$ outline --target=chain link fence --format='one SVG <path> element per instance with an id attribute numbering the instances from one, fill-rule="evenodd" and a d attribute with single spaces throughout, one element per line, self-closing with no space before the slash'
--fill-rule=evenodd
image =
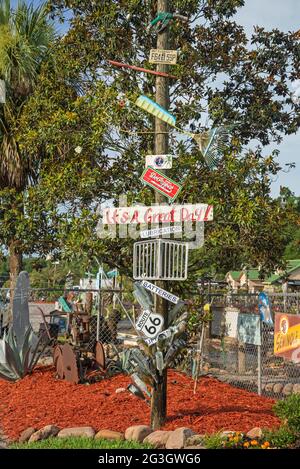
<path id="1" fill-rule="evenodd" d="M 205 339 L 203 344 L 201 373 L 212 375 L 233 385 L 264 395 L 280 399 L 285 397 L 294 392 L 300 392 L 300 363 L 294 363 L 278 356 L 274 355 L 274 326 L 259 322 L 257 344 L 248 343 L 238 338 L 237 324 L 239 316 L 251 315 L 252 319 L 256 315 L 259 319 L 258 306 L 258 296 L 253 294 L 247 295 L 223 295 L 211 295 L 212 311 L 212 319 L 205 331 Z M 299 314 L 300 295 L 296 293 L 282 295 L 284 294 L 268 294 L 272 304 L 273 315 L 277 313 Z"/>
<path id="2" fill-rule="evenodd" d="M 247 343 L 237 338 L 237 321 L 239 315 L 258 315 L 258 294 L 223 294 L 210 294 L 209 300 L 212 305 L 212 320 L 205 326 L 201 356 L 200 375 L 211 375 L 238 387 L 264 395 L 281 399 L 294 392 L 300 392 L 300 365 L 274 355 L 274 327 L 261 322 L 259 330 L 260 345 Z M 126 347 L 137 346 L 137 336 L 134 325 L 141 311 L 141 307 L 132 301 L 124 299 L 122 289 L 95 290 L 89 289 L 67 289 L 62 288 L 29 289 L 29 300 L 30 320 L 35 332 L 41 332 L 50 325 L 50 331 L 57 339 L 70 341 L 77 345 L 83 344 L 88 351 L 94 351 L 96 341 L 100 341 L 104 346 L 107 357 L 111 358 Z M 272 304 L 273 315 L 277 313 L 300 314 L 300 295 L 296 293 L 284 294 L 268 294 Z M 10 318 L 10 308 L 9 289 L 2 289 L 0 291 L 0 338 Z M 183 356 L 179 356 L 173 365 L 191 373 L 193 359 L 196 355 L 200 345 L 194 341 L 189 346 Z M 51 355 L 50 349 L 47 356 Z"/>

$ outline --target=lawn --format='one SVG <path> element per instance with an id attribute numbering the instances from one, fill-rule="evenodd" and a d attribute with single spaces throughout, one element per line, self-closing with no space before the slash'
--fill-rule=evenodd
<path id="1" fill-rule="evenodd" d="M 136 442 L 130 441 L 117 441 L 100 439 L 96 439 L 80 437 L 58 438 L 51 437 L 45 440 L 40 441 L 32 443 L 15 443 L 9 446 L 9 449 L 148 449 L 152 446 L 144 444 L 140 444 Z"/>

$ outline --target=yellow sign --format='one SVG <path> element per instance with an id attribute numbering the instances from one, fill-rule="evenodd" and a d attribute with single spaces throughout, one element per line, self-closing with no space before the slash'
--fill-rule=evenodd
<path id="1" fill-rule="evenodd" d="M 177 51 L 175 50 L 152 49 L 151 49 L 150 51 L 150 55 L 149 62 L 155 64 L 166 64 L 175 65 L 177 62 Z"/>
<path id="2" fill-rule="evenodd" d="M 274 344 L 274 353 L 278 354 L 292 350 L 296 349 L 296 348 L 300 347 L 300 324 L 295 324 L 291 326 L 289 324 L 289 318 L 285 315 L 281 315 L 279 323 L 279 330 L 275 331 Z"/>

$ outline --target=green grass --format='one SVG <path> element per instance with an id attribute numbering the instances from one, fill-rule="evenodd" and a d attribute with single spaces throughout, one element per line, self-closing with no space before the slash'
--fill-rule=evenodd
<path id="1" fill-rule="evenodd" d="M 85 438 L 81 437 L 57 438 L 51 437 L 51 438 L 44 440 L 32 443 L 23 443 L 25 444 L 15 443 L 9 446 L 10 449 L 140 449 L 144 449 L 151 448 L 151 445 L 141 444 L 136 442 L 123 440 L 123 441 Z"/>
<path id="2" fill-rule="evenodd" d="M 223 447 L 222 444 L 224 441 L 225 440 L 223 436 L 222 438 L 221 432 L 216 432 L 218 433 L 205 435 L 204 440 L 204 444 L 207 449 L 219 449 Z"/>

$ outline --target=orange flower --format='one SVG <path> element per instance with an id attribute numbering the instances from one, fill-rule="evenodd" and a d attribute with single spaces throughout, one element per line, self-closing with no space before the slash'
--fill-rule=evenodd
<path id="1" fill-rule="evenodd" d="M 250 444 L 249 442 L 246 442 L 242 445 L 246 448 L 248 448 Z"/>
<path id="2" fill-rule="evenodd" d="M 257 446 L 258 444 L 257 440 L 251 440 L 251 445 L 253 446 Z"/>
<path id="3" fill-rule="evenodd" d="M 265 448 L 266 448 L 270 447 L 270 443 L 267 441 L 265 441 L 262 446 Z"/>

